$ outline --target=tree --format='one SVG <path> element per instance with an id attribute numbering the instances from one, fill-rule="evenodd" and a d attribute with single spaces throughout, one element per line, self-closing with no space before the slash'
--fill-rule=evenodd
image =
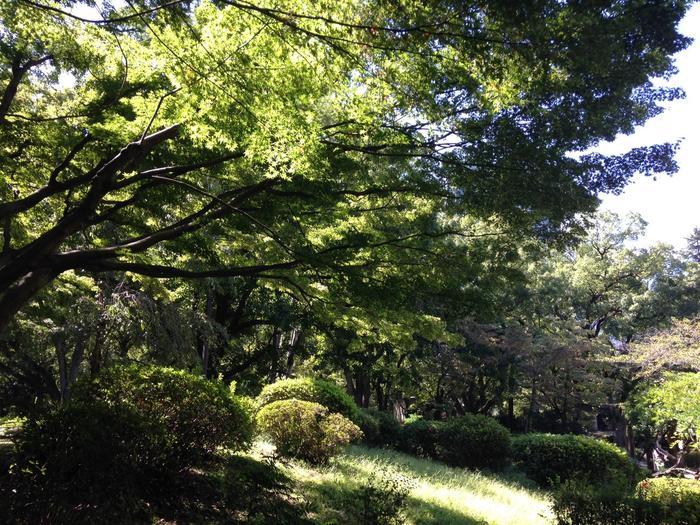
<path id="1" fill-rule="evenodd" d="M 0 137 L 3 246 L 0 256 L 0 331 L 38 293 L 64 272 L 127 272 L 154 277 L 247 277 L 287 283 L 322 283 L 328 274 L 368 278 L 390 265 L 398 274 L 420 242 L 474 233 L 453 220 L 466 216 L 488 218 L 524 234 L 553 239 L 575 226 L 577 212 L 593 210 L 599 191 L 618 191 L 634 172 L 674 171 L 672 144 L 636 149 L 622 156 L 568 155 L 626 131 L 660 111 L 658 102 L 679 96 L 679 91 L 653 87 L 647 79 L 672 72 L 672 55 L 689 43 L 675 29 L 688 3 L 611 2 L 594 8 L 561 2 L 479 4 L 447 1 L 432 5 L 377 2 L 314 2 L 252 3 L 229 0 L 166 3 L 134 2 L 119 10 L 107 6 L 91 20 L 72 12 L 77 3 L 16 0 L 2 5 Z"/>
<path id="2" fill-rule="evenodd" d="M 696 227 L 691 234 L 687 239 L 687 250 L 688 258 L 697 263 L 700 263 L 700 228 Z"/>
<path id="3" fill-rule="evenodd" d="M 551 250 L 544 260 L 532 261 L 526 272 L 531 278 L 532 286 L 523 293 L 521 308 L 530 318 L 532 312 L 546 323 L 549 319 L 571 320 L 587 331 L 591 339 L 603 334 L 618 340 L 624 345 L 651 328 L 668 322 L 672 317 L 693 315 L 697 307 L 697 289 L 694 282 L 694 267 L 670 246 L 659 244 L 645 249 L 634 248 L 629 245 L 643 233 L 646 224 L 636 213 L 623 218 L 608 211 L 595 215 L 589 233 L 576 247 L 565 251 Z"/>
<path id="4" fill-rule="evenodd" d="M 681 318 L 673 319 L 669 326 L 648 331 L 644 336 L 630 346 L 628 353 L 619 357 L 618 361 L 629 367 L 636 379 L 659 379 L 662 373 L 670 371 L 677 372 L 700 372 L 700 318 L 694 318 Z"/>
<path id="5" fill-rule="evenodd" d="M 649 468 L 658 475 L 679 475 L 697 479 L 697 471 L 686 468 L 685 459 L 689 452 L 698 447 L 698 428 L 700 424 L 700 411 L 697 400 L 700 395 L 700 374 L 696 372 L 666 372 L 654 383 L 643 385 L 637 390 L 628 403 L 632 419 L 645 439 L 643 443 Z"/>

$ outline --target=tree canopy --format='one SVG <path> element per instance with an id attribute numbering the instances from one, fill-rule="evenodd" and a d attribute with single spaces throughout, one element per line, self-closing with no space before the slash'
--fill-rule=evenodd
<path id="1" fill-rule="evenodd" d="M 84 17 L 79 3 L 17 0 L 2 5 L 0 137 L 3 244 L 0 260 L 0 330 L 46 285 L 67 271 L 95 273 L 121 271 L 152 277 L 241 277 L 262 279 L 304 294 L 361 302 L 368 289 L 383 298 L 407 273 L 424 282 L 469 265 L 470 239 L 504 232 L 557 241 L 580 231 L 578 213 L 593 211 L 599 191 L 618 192 L 634 173 L 673 172 L 673 144 L 660 144 L 614 156 L 586 153 L 587 148 L 632 128 L 660 111 L 659 103 L 680 96 L 679 90 L 655 87 L 649 79 L 673 73 L 672 55 L 689 44 L 674 28 L 687 7 L 687 2 L 527 3 L 495 2 L 258 2 L 218 1 L 150 3 L 129 1 L 121 7 L 98 4 Z"/>

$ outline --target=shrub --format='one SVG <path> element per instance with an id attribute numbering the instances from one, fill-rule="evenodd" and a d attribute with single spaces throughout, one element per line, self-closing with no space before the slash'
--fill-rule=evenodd
<path id="1" fill-rule="evenodd" d="M 263 407 L 275 401 L 290 399 L 295 399 L 317 403 L 327 407 L 331 413 L 340 413 L 354 421 L 358 421 L 360 417 L 359 409 L 353 400 L 340 386 L 328 381 L 306 377 L 307 378 L 284 379 L 264 387 L 257 399 L 258 407 Z"/>
<path id="2" fill-rule="evenodd" d="M 173 457 L 185 465 L 189 464 L 212 452 L 219 446 L 224 446 L 232 450 L 241 450 L 251 441 L 253 431 L 250 411 L 245 404 L 230 395 L 226 387 L 220 384 L 186 372 L 164 367 L 149 366 L 143 367 L 132 365 L 123 367 L 113 367 L 105 371 L 95 380 L 77 384 L 74 389 L 73 400 L 79 402 L 94 399 L 102 400 L 110 406 L 125 407 L 136 412 L 147 420 L 162 424 L 170 440 Z"/>
<path id="3" fill-rule="evenodd" d="M 509 431 L 492 418 L 481 415 L 466 415 L 448 420 L 438 427 L 437 438 L 437 458 L 450 465 L 461 467 L 478 468 L 497 468 L 505 466 L 508 462 L 511 454 L 511 437 Z"/>
<path id="4" fill-rule="evenodd" d="M 311 524 L 310 520 L 306 519 L 303 502 L 294 493 L 291 479 L 272 463 L 267 461 L 261 462 L 245 456 L 233 455 L 226 460 L 222 477 L 223 507 L 238 518 L 234 523 L 266 523 L 279 525 L 286 524 L 292 525 Z"/>
<path id="5" fill-rule="evenodd" d="M 330 414 L 327 408 L 317 403 L 295 399 L 287 399 L 273 402 L 264 406 L 258 413 L 256 419 L 259 430 L 268 435 L 276 447 L 279 455 L 301 459 L 314 463 L 325 463 L 331 457 L 339 452 L 340 448 L 361 437 L 362 433 L 357 426 L 341 414 Z"/>
<path id="6" fill-rule="evenodd" d="M 436 445 L 437 441 L 437 436 L 444 423 L 437 421 L 433 421 L 421 419 L 415 419 L 405 423 L 402 428 L 399 443 L 399 448 L 403 451 L 409 454 L 420 457 L 433 458 L 437 457 Z"/>
<path id="7" fill-rule="evenodd" d="M 115 408 L 98 401 L 89 403 L 75 403 L 27 424 L 19 436 L 16 463 L 12 472 L 2 484 L 13 488 L 4 495 L 8 503 L 0 514 L 6 523 L 135 523 L 139 515 L 143 518 L 142 496 L 157 479 L 162 479 L 169 471 L 168 442 L 164 428 L 156 422 L 145 419 L 133 411 L 122 407 Z"/>
<path id="8" fill-rule="evenodd" d="M 672 478 L 656 478 L 645 480 L 639 483 L 634 491 L 626 484 L 619 481 L 615 483 L 595 486 L 580 480 L 570 480 L 562 484 L 555 493 L 554 513 L 559 525 L 608 525 L 612 523 L 619 525 L 697 525 L 700 521 L 700 482 L 695 480 Z"/>
<path id="9" fill-rule="evenodd" d="M 595 483 L 601 483 L 617 479 L 632 481 L 635 475 L 635 468 L 623 450 L 612 444 L 589 437 L 573 435 L 527 434 L 513 438 L 513 458 L 515 463 L 529 477 L 541 485 L 550 485 L 576 478 Z"/>
<path id="10" fill-rule="evenodd" d="M 492 418 L 480 415 L 466 415 L 445 421 L 434 421 L 419 419 L 408 421 L 402 428 L 399 448 L 404 452 L 421 457 L 426 457 L 439 460 L 454 466 L 477 468 L 497 468 L 506 465 L 511 452 L 511 443 L 509 431 Z"/>
<path id="11" fill-rule="evenodd" d="M 689 523 L 693 520 L 695 524 L 700 522 L 700 481 L 690 479 L 665 477 L 644 480 L 637 485 L 637 495 L 645 501 L 655 503 L 663 509 L 665 522 L 676 524 Z"/>
<path id="12" fill-rule="evenodd" d="M 397 446 L 399 441 L 402 428 L 400 424 L 391 413 L 372 408 L 370 409 L 360 409 L 359 418 L 356 422 L 362 431 L 364 436 L 364 441 L 367 445 L 379 447 L 382 446 Z"/>
<path id="13" fill-rule="evenodd" d="M 558 525 L 609 525 L 613 523 L 617 525 L 658 525 L 662 523 L 670 523 L 663 520 L 663 509 L 658 504 L 646 501 L 634 495 L 628 485 L 620 482 L 603 485 L 594 485 L 582 480 L 570 479 L 559 486 L 554 494 L 554 503 L 552 509 Z"/>

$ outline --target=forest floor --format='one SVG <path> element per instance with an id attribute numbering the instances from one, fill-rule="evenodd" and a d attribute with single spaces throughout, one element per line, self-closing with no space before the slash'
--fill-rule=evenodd
<path id="1" fill-rule="evenodd" d="M 325 524 L 356 524 L 367 499 L 380 510 L 390 505 L 394 497 L 404 486 L 408 491 L 403 514 L 407 525 L 467 525 L 478 524 L 501 525 L 523 525 L 546 524 L 554 522 L 549 509 L 551 501 L 546 493 L 536 488 L 532 482 L 517 472 L 490 473 L 451 468 L 441 463 L 417 458 L 391 450 L 352 446 L 325 467 L 315 468 L 301 462 L 289 462 L 282 469 L 293 480 L 297 490 L 307 503 L 307 511 L 314 522 Z M 252 456 L 264 454 L 266 445 L 259 443 L 253 451 Z"/>

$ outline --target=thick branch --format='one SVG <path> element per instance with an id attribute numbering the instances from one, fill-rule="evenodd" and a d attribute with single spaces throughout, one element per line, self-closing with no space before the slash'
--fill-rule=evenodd
<path id="1" fill-rule="evenodd" d="M 16 257 L 0 271 L 0 289 L 9 285 L 32 269 L 41 267 L 42 263 L 46 265 L 46 258 L 64 241 L 87 223 L 103 197 L 109 192 L 117 174 L 145 155 L 156 146 L 176 136 L 180 125 L 173 125 L 150 135 L 137 142 L 130 143 L 115 156 L 101 167 L 94 176 L 90 188 L 85 196 L 75 209 L 65 215 L 56 225 L 33 241 L 21 250 Z"/>
<path id="2" fill-rule="evenodd" d="M 49 60 L 53 57 L 49 55 L 36 59 L 31 59 L 22 65 L 20 58 L 16 58 L 13 62 L 11 68 L 11 77 L 0 101 L 0 124 L 5 123 L 5 118 L 16 95 L 20 83 L 25 74 L 32 68 Z"/>
<path id="3" fill-rule="evenodd" d="M 302 259 L 265 265 L 259 265 L 202 270 L 189 270 L 176 268 L 168 266 L 139 263 L 132 263 L 116 261 L 101 261 L 89 262 L 75 266 L 92 272 L 127 271 L 141 275 L 159 278 L 202 278 L 211 277 L 216 278 L 246 276 L 255 276 L 271 270 L 291 269 L 302 264 Z"/>

